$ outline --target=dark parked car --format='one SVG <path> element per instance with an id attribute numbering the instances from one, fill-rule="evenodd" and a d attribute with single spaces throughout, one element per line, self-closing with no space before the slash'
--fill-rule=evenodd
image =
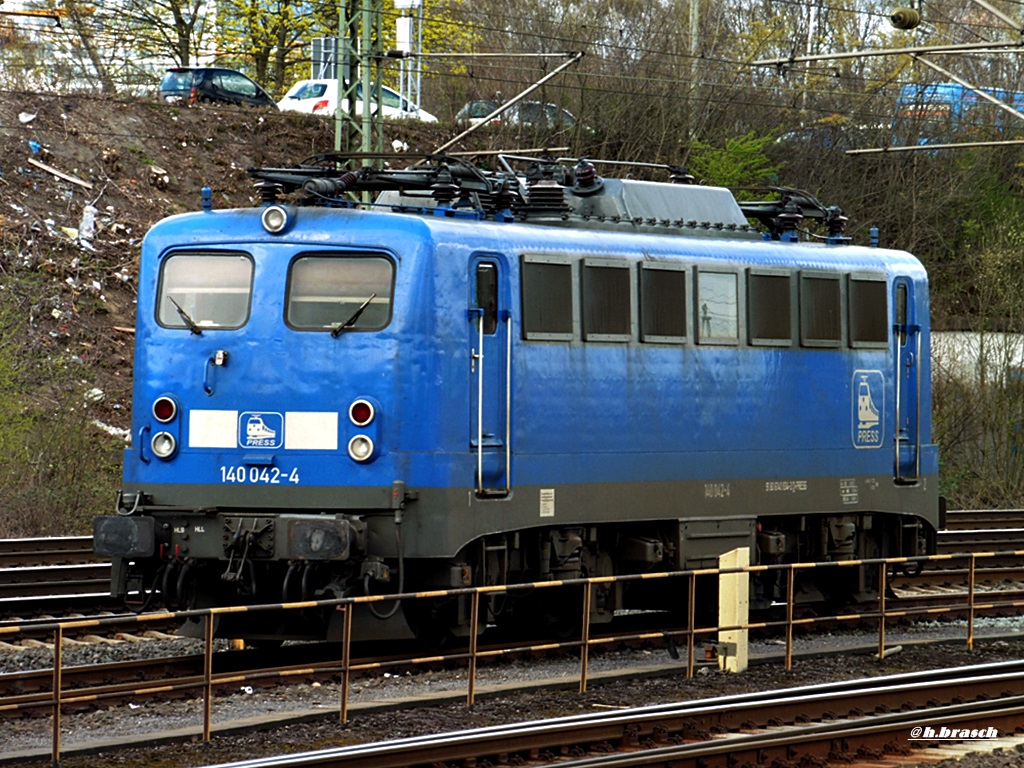
<path id="1" fill-rule="evenodd" d="M 217 102 L 261 107 L 278 108 L 272 96 L 256 83 L 242 73 L 229 69 L 210 67 L 178 67 L 167 70 L 162 79 L 159 90 L 159 99 L 166 102 L 187 104 L 198 103 Z"/>
<path id="2" fill-rule="evenodd" d="M 551 129 L 556 128 L 572 128 L 576 123 L 576 119 L 567 109 L 561 109 L 555 104 L 532 101 L 523 101 L 510 106 L 507 111 L 489 121 L 489 124 L 496 125 L 504 124 Z M 499 107 L 499 102 L 488 100 L 479 100 L 466 103 L 456 115 L 456 121 L 461 123 L 477 124 Z"/>

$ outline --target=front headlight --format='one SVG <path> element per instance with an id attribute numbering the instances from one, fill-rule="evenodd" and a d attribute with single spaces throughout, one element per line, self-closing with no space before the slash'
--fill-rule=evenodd
<path id="1" fill-rule="evenodd" d="M 176 449 L 176 441 L 173 435 L 167 432 L 158 432 L 153 437 L 151 441 L 151 447 L 153 452 L 158 458 L 166 460 L 170 458 L 174 453 Z"/>
<path id="2" fill-rule="evenodd" d="M 351 458 L 358 462 L 364 462 L 368 460 L 373 456 L 374 446 L 372 439 L 365 435 L 356 435 L 349 441 L 348 448 L 348 452 Z"/>
<path id="3" fill-rule="evenodd" d="M 292 220 L 292 216 L 288 209 L 280 205 L 272 205 L 262 210 L 261 219 L 264 229 L 271 234 L 279 234 L 285 231 L 289 226 Z"/>

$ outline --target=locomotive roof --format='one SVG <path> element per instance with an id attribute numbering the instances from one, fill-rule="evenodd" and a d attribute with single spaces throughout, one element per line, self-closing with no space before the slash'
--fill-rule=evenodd
<path id="1" fill-rule="evenodd" d="M 459 158 L 430 156 L 405 169 L 362 167 L 352 172 L 341 167 L 353 156 L 333 154 L 316 155 L 291 168 L 249 168 L 248 173 L 257 180 L 264 202 L 275 202 L 280 194 L 298 194 L 300 206 L 353 207 L 359 194 L 377 194 L 375 205 L 402 212 L 439 214 L 453 217 L 587 229 L 750 239 L 760 239 L 766 235 L 749 221 L 755 219 L 772 240 L 794 235 L 808 218 L 825 224 L 829 242 L 846 242 L 841 234 L 846 218 L 838 207 L 827 208 L 806 192 L 789 188 L 773 188 L 778 200 L 740 203 L 729 189 L 696 184 L 684 168 L 666 165 L 628 164 L 631 169 L 668 172 L 670 182 L 599 177 L 596 164 L 626 165 L 583 158 L 525 158 L 509 155 L 499 156 L 499 170 L 483 170 Z M 523 171 L 513 167 L 516 162 L 527 164 Z"/>

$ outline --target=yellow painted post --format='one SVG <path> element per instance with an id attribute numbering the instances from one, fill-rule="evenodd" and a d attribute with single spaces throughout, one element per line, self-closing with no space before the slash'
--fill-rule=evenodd
<path id="1" fill-rule="evenodd" d="M 747 572 L 719 574 L 719 627 L 728 626 L 747 626 L 749 618 L 749 585 L 750 577 Z M 732 629 L 718 632 L 719 647 L 718 660 L 720 669 L 731 672 L 741 672 L 746 670 L 748 665 L 748 629 Z M 749 567 L 750 551 L 746 546 L 726 553 L 719 558 L 719 569 L 745 568 Z"/>

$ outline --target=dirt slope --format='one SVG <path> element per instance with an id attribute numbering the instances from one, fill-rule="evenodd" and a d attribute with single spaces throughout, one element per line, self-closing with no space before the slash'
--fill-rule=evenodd
<path id="1" fill-rule="evenodd" d="M 76 472 L 95 480 L 97 498 L 113 499 L 120 445 L 129 426 L 135 290 L 141 239 L 151 225 L 165 216 L 199 208 L 201 187 L 211 186 L 215 208 L 250 206 L 258 199 L 246 167 L 290 165 L 310 155 L 334 149 L 333 123 L 317 117 L 214 106 L 179 108 L 150 101 L 8 93 L 0 101 L 0 536 L 55 534 L 80 530 L 98 509 L 85 492 L 52 499 L 54 487 L 71 483 Z M 96 439 L 116 442 L 98 468 L 70 457 L 52 458 L 54 441 L 69 445 L 80 438 L 44 439 L 65 429 L 53 421 L 69 412 L 86 413 L 94 435 L 79 439 L 85 452 Z M 405 121 L 387 126 L 384 141 L 402 140 L 411 152 L 431 150 L 451 134 L 446 127 Z M 71 506 L 81 506 L 75 524 L 53 522 Z M 96 209 L 92 235 L 82 216 L 90 205 Z"/>

